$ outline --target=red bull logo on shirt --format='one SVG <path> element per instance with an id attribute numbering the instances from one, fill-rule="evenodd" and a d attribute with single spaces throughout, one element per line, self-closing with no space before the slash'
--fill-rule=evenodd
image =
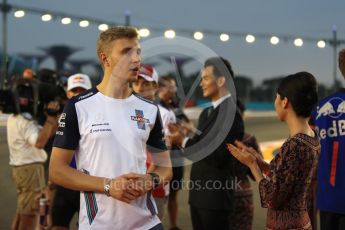
<path id="1" fill-rule="evenodd" d="M 131 116 L 131 120 L 137 122 L 137 126 L 139 130 L 140 129 L 145 130 L 146 128 L 145 123 L 149 123 L 149 119 L 146 119 L 144 116 L 144 114 L 142 110 L 135 110 L 135 112 L 136 116 Z"/>
<path id="2" fill-rule="evenodd" d="M 340 136 L 345 136 L 345 119 L 340 119 L 342 118 L 341 116 L 345 114 L 345 101 L 341 98 L 337 97 L 333 97 L 335 98 L 332 98 L 321 106 L 317 108 L 317 113 L 316 120 L 320 120 L 322 122 L 318 122 L 319 126 L 316 127 L 316 130 L 319 135 L 320 139 L 332 138 Z M 329 118 L 325 120 L 332 122 L 328 125 L 322 125 L 323 123 L 323 118 Z M 331 118 L 331 121 L 328 119 Z M 322 126 L 324 127 L 319 127 Z"/>
<path id="3" fill-rule="evenodd" d="M 317 115 L 316 120 L 324 116 L 329 116 L 332 118 L 338 118 L 343 114 L 345 113 L 345 102 L 343 99 L 336 97 L 330 100 L 317 109 Z"/>

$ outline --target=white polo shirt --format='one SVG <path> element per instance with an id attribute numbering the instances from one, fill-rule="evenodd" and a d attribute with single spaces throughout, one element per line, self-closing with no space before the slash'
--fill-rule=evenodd
<path id="1" fill-rule="evenodd" d="M 163 129 L 164 135 L 166 136 L 170 134 L 168 127 L 168 125 L 173 123 L 174 125 L 176 122 L 176 117 L 173 111 L 171 110 L 169 110 L 161 105 L 158 105 L 159 110 L 161 117 Z M 163 187 L 164 191 L 164 196 L 168 196 L 170 192 L 170 188 L 169 184 L 167 184 Z"/>
<path id="2" fill-rule="evenodd" d="M 162 124 L 165 136 L 169 134 L 168 125 L 172 123 L 175 124 L 176 122 L 176 117 L 173 111 L 171 110 L 169 110 L 161 105 L 158 105 L 159 110 L 162 120 Z"/>
<path id="3" fill-rule="evenodd" d="M 24 114 L 20 114 L 16 115 L 12 114 L 9 117 L 7 121 L 7 140 L 9 148 L 10 156 L 10 160 L 9 164 L 13 166 L 20 166 L 33 163 L 44 163 L 47 159 L 47 154 L 43 149 L 39 149 L 35 147 L 36 142 L 41 128 L 32 118 L 28 113 Z"/>
<path id="4" fill-rule="evenodd" d="M 134 94 L 125 99 L 116 99 L 104 95 L 94 88 L 78 96 L 71 99 L 65 107 L 60 119 L 54 142 L 54 147 L 75 150 L 77 169 L 93 176 L 112 178 L 132 172 L 146 174 L 146 147 L 154 147 L 149 150 L 155 154 L 166 150 L 158 107 L 152 103 Z M 148 193 L 129 204 L 107 196 L 103 193 L 81 192 L 80 202 L 79 223 L 79 229 L 119 229 L 123 230 L 144 229 L 150 229 L 161 222 L 156 215 L 157 211 L 153 198 Z"/>

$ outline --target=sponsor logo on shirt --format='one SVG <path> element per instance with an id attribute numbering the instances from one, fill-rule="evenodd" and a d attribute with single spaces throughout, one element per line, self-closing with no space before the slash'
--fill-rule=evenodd
<path id="1" fill-rule="evenodd" d="M 64 128 L 65 126 L 66 113 L 62 113 L 59 118 L 58 125 L 59 123 L 59 128 Z M 60 130 L 57 130 L 56 132 L 56 136 L 57 135 L 63 136 L 64 132 Z"/>
<path id="2" fill-rule="evenodd" d="M 94 92 L 91 92 L 85 95 L 81 95 L 83 96 L 78 97 L 78 100 L 81 100 L 94 94 L 92 93 Z"/>
<path id="3" fill-rule="evenodd" d="M 99 113 L 97 114 L 96 115 L 94 120 L 95 124 L 94 122 L 91 126 L 90 133 L 107 132 L 113 131 L 109 128 L 110 125 L 106 120 L 103 114 Z M 107 127 L 102 127 L 102 126 L 106 126 Z"/>
<path id="4" fill-rule="evenodd" d="M 320 127 L 326 125 L 326 123 L 320 122 L 316 122 L 317 125 L 316 130 L 321 140 L 323 140 L 327 138 L 335 138 L 341 136 L 345 136 L 345 120 L 343 119 L 339 119 L 344 113 L 345 115 L 345 101 L 341 98 L 337 97 L 333 97 L 335 98 L 332 98 L 320 107 L 317 108 L 317 113 L 316 120 L 320 119 L 325 118 L 331 119 L 331 125 L 327 125 L 326 127 Z M 327 124 L 329 124 L 328 121 Z"/>
<path id="5" fill-rule="evenodd" d="M 90 132 L 91 133 L 106 132 L 110 132 L 113 131 L 109 128 L 107 128 L 93 129 L 91 127 Z"/>
<path id="6" fill-rule="evenodd" d="M 345 113 L 345 102 L 342 98 L 336 97 L 335 97 L 326 102 L 322 107 L 318 107 L 317 111 L 317 115 L 316 120 L 322 117 L 328 116 L 332 118 L 338 118 L 343 114 Z"/>
<path id="7" fill-rule="evenodd" d="M 137 122 L 137 125 L 138 129 L 146 130 L 145 122 L 146 123 L 150 123 L 149 120 L 144 117 L 144 114 L 142 110 L 137 110 L 136 108 L 135 112 L 136 116 L 131 116 L 131 120 Z"/>

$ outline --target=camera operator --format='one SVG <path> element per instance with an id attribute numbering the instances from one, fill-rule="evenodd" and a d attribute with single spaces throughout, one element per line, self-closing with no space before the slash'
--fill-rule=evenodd
<path id="1" fill-rule="evenodd" d="M 10 161 L 9 163 L 12 167 L 13 180 L 17 190 L 17 207 L 16 214 L 12 223 L 12 229 L 31 229 L 35 226 L 36 218 L 39 212 L 39 198 L 45 186 L 44 169 L 43 165 L 47 158 L 47 154 L 43 149 L 49 138 L 54 135 L 58 125 L 57 120 L 57 115 L 48 114 L 43 127 L 39 125 L 36 119 L 37 115 L 37 108 L 39 103 L 37 82 L 27 79 L 16 83 L 12 89 L 15 107 L 15 111 L 9 117 L 7 123 L 7 137 L 10 155 Z M 53 101 L 48 103 L 47 108 L 50 111 L 59 111 L 59 103 Z"/>

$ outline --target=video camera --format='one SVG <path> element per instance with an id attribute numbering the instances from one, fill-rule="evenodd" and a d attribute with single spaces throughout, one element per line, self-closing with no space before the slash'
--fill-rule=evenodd
<path id="1" fill-rule="evenodd" d="M 53 111 L 45 110 L 48 103 L 52 101 L 58 101 L 60 105 L 60 110 L 62 110 L 66 99 L 66 95 L 62 84 L 54 71 L 46 69 L 39 70 L 38 79 L 19 79 L 13 82 L 10 87 L 6 90 L 0 90 L 0 110 L 4 113 L 12 113 L 17 114 L 25 112 L 29 113 L 36 118 L 44 116 L 44 111 L 50 115 L 54 115 L 63 111 Z"/>

